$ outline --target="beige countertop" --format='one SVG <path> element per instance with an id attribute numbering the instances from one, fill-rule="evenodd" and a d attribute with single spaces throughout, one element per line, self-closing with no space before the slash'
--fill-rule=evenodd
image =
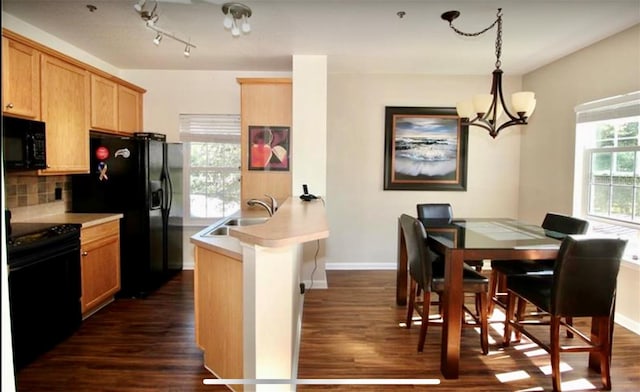
<path id="1" fill-rule="evenodd" d="M 84 228 L 94 226 L 123 218 L 123 214 L 119 213 L 63 213 L 57 214 L 40 216 L 21 221 L 22 222 L 29 222 L 71 224 L 80 224 Z"/>
<path id="2" fill-rule="evenodd" d="M 228 236 L 203 236 L 208 232 L 223 224 L 228 218 L 217 221 L 203 230 L 191 237 L 191 242 L 195 245 L 215 251 L 237 259 L 242 259 L 242 251 L 240 242 L 267 247 L 281 247 L 329 237 L 329 232 L 323 200 L 319 199 L 308 202 L 303 201 L 297 198 L 289 198 L 282 204 L 274 215 L 266 223 L 230 228 Z M 243 213 L 242 216 L 256 216 L 256 214 L 247 214 Z M 264 212 L 260 215 L 264 217 Z"/>

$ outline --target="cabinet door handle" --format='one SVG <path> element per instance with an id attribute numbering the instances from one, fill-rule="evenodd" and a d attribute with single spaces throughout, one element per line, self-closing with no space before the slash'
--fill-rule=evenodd
<path id="1" fill-rule="evenodd" d="M 14 107 L 13 103 L 8 103 L 6 106 L 7 109 L 12 109 Z"/>
<path id="2" fill-rule="evenodd" d="M 84 251 L 80 254 L 84 257 L 88 256 L 88 252 L 86 251 Z"/>

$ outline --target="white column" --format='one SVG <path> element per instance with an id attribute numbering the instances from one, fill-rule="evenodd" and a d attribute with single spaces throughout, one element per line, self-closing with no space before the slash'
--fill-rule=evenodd
<path id="1" fill-rule="evenodd" d="M 243 279 L 244 379 L 291 379 L 298 372 L 291 368 L 297 362 L 295 348 L 299 339 L 298 332 L 296 327 L 299 316 L 298 304 L 300 300 L 299 285 L 299 244 L 280 248 L 272 248 L 243 244 Z M 289 391 L 296 388 L 289 385 L 259 385 L 254 388 L 246 384 L 245 391 Z"/>

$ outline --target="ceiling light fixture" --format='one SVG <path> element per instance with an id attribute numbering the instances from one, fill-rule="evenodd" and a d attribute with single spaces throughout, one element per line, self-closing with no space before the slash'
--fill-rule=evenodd
<path id="1" fill-rule="evenodd" d="M 180 38 L 174 34 L 157 26 L 157 23 L 159 19 L 159 15 L 157 11 L 158 5 L 157 1 L 154 2 L 153 10 L 149 11 L 145 9 L 146 0 L 139 0 L 134 6 L 134 8 L 144 22 L 146 27 L 152 30 L 157 34 L 153 41 L 154 45 L 159 45 L 163 38 L 166 36 L 185 45 L 185 49 L 184 53 L 185 57 L 189 57 L 191 48 L 196 48 L 196 46 L 189 41 Z"/>
<path id="2" fill-rule="evenodd" d="M 222 11 L 225 15 L 223 22 L 224 29 L 230 30 L 233 37 L 239 37 L 241 32 L 247 34 L 251 31 L 251 27 L 249 23 L 249 18 L 251 17 L 252 13 L 251 9 L 246 5 L 239 3 L 226 3 L 222 5 Z"/>
<path id="3" fill-rule="evenodd" d="M 460 35 L 470 37 L 479 36 L 497 25 L 497 34 L 495 46 L 496 56 L 495 69 L 492 74 L 492 85 L 490 94 L 483 94 L 475 95 L 471 101 L 458 102 L 456 106 L 458 114 L 462 119 L 462 124 L 478 126 L 488 131 L 494 139 L 502 129 L 515 125 L 525 125 L 535 108 L 536 102 L 534 92 L 517 92 L 512 95 L 512 109 L 517 115 L 512 114 L 506 104 L 503 96 L 502 85 L 501 55 L 502 37 L 502 13 L 500 7 L 497 13 L 497 19 L 488 27 L 476 33 L 464 33 L 453 26 L 452 22 L 460 15 L 460 11 L 449 11 L 442 14 L 441 18 L 448 22 L 452 30 Z M 510 119 L 498 126 L 497 121 L 503 111 Z"/>
<path id="4" fill-rule="evenodd" d="M 134 5 L 134 9 L 138 12 L 141 13 L 143 9 L 145 4 L 146 4 L 146 0 L 140 0 Z"/>

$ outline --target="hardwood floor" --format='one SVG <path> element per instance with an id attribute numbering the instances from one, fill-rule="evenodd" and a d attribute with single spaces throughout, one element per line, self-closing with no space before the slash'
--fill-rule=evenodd
<path id="1" fill-rule="evenodd" d="M 409 330 L 401 327 L 405 309 L 395 305 L 395 271 L 328 271 L 329 290 L 311 290 L 306 293 L 298 378 L 304 379 L 335 378 L 426 378 L 439 380 L 441 385 L 429 386 L 337 385 L 299 386 L 297 390 L 370 391 L 408 391 L 421 390 L 450 391 L 464 389 L 482 391 L 551 390 L 551 377 L 539 368 L 549 364 L 547 353 L 536 353 L 536 348 L 525 345 L 516 346 L 503 350 L 493 343 L 489 357 L 480 355 L 479 337 L 473 329 L 464 329 L 462 343 L 461 379 L 457 380 L 442 380 L 439 370 L 439 349 L 440 327 L 429 328 L 424 353 L 417 353 L 416 348 L 419 328 L 415 326 Z M 202 379 L 213 377 L 202 366 L 202 354 L 194 344 L 193 315 L 193 271 L 185 271 L 146 299 L 119 299 L 84 322 L 77 333 L 20 371 L 17 376 L 18 391 L 223 391 L 224 387 L 202 385 Z M 617 325 L 615 331 L 612 367 L 613 391 L 636 391 L 640 389 L 640 337 Z M 573 390 L 600 389 L 600 376 L 586 367 L 586 354 L 566 354 L 561 358 L 572 368 L 562 374 L 568 390 L 574 382 Z M 514 381 L 501 382 L 498 377 L 505 374 L 524 377 Z M 499 333 L 493 330 L 490 335 L 499 341 Z"/>

